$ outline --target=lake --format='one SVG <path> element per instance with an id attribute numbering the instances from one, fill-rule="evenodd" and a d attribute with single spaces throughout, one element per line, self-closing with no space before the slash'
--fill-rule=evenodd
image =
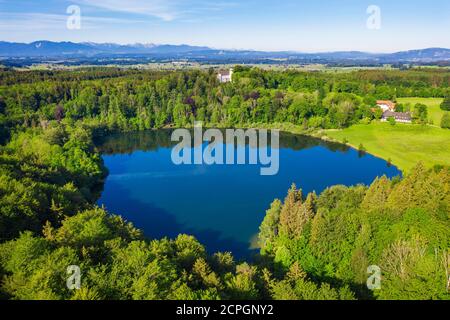
<path id="1" fill-rule="evenodd" d="M 254 250 L 255 238 L 266 211 L 274 199 L 284 199 L 290 186 L 294 183 L 306 194 L 312 191 L 321 192 L 329 186 L 340 184 L 351 186 L 360 183 L 369 184 L 378 176 L 393 177 L 402 174 L 399 170 L 385 161 L 370 155 L 363 154 L 342 144 L 331 143 L 305 136 L 281 133 L 279 152 L 280 157 L 278 174 L 273 176 L 260 176 L 260 166 L 250 165 L 184 165 L 178 166 L 172 163 L 171 156 L 172 148 L 176 143 L 171 142 L 171 130 L 166 130 L 152 131 L 114 135 L 104 139 L 98 146 L 109 172 L 101 197 L 97 204 L 104 205 L 109 212 L 120 215 L 144 231 L 145 235 L 152 238 L 175 237 L 181 233 L 193 235 L 212 253 L 219 251 L 231 251 L 238 258 L 249 257 Z M 248 151 L 249 145 L 237 146 Z"/>

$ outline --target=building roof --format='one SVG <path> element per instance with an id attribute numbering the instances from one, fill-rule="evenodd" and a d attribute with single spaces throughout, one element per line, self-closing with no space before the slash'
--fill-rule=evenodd
<path id="1" fill-rule="evenodd" d="M 412 119 L 411 113 L 407 112 L 406 113 L 398 112 L 387 111 L 383 113 L 383 119 L 387 119 L 392 117 L 397 120 L 400 120 L 411 121 Z"/>
<path id="2" fill-rule="evenodd" d="M 377 105 L 387 105 L 387 106 L 395 108 L 396 104 L 393 102 L 389 100 L 379 100 L 375 103 L 377 103 Z"/>
<path id="3" fill-rule="evenodd" d="M 221 76 L 229 76 L 230 74 L 230 70 L 221 70 L 217 73 Z"/>

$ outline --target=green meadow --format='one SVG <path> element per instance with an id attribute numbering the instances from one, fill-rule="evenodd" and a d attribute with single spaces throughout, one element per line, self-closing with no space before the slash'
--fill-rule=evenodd
<path id="1" fill-rule="evenodd" d="M 362 144 L 369 153 L 390 161 L 402 170 L 407 172 L 415 166 L 418 161 L 422 161 L 426 166 L 431 167 L 435 165 L 450 165 L 450 130 L 438 128 L 433 126 L 420 125 L 400 124 L 393 125 L 386 123 L 374 122 L 368 125 L 357 125 L 341 130 L 326 130 L 326 136 L 340 142 L 346 141 L 353 147 L 358 148 Z"/>
<path id="2" fill-rule="evenodd" d="M 444 112 L 440 107 L 441 103 L 443 102 L 443 98 L 399 98 L 398 97 L 397 102 L 401 104 L 411 104 L 412 109 L 413 108 L 415 104 L 420 103 L 426 105 L 428 108 L 428 118 L 433 121 L 433 125 L 440 126 L 441 120 L 444 113 Z"/>

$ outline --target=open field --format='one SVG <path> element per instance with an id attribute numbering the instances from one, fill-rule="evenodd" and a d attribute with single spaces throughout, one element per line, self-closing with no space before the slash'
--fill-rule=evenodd
<path id="1" fill-rule="evenodd" d="M 368 152 L 384 159 L 389 160 L 403 171 L 408 171 L 415 166 L 417 162 L 422 161 L 426 166 L 431 167 L 435 165 L 450 165 L 450 130 L 438 128 L 432 126 L 412 125 L 397 124 L 393 126 L 387 123 L 374 122 L 369 125 L 356 125 L 343 130 L 327 130 L 326 135 L 335 140 L 341 142 L 346 139 L 350 145 L 356 148 L 362 143 Z"/>
<path id="2" fill-rule="evenodd" d="M 420 103 L 426 105 L 428 108 L 428 117 L 432 120 L 434 125 L 439 126 L 440 126 L 441 121 L 444 111 L 440 109 L 440 106 L 444 99 L 440 98 L 398 98 L 397 101 L 398 103 L 405 104 L 409 103 L 413 108 L 415 104 Z"/>

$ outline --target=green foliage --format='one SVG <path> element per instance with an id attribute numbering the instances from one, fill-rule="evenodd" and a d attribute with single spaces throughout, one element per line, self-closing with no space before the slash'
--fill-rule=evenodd
<path id="1" fill-rule="evenodd" d="M 61 227 L 56 231 L 51 233 L 51 238 L 58 243 L 65 246 L 78 247 L 96 247 L 108 240 L 111 240 L 119 236 L 123 239 L 138 239 L 141 233 L 130 224 L 126 224 L 123 220 L 118 217 L 109 216 L 108 213 L 101 209 L 96 208 L 96 209 L 85 211 L 64 220 Z"/>
<path id="2" fill-rule="evenodd" d="M 361 204 L 362 209 L 369 211 L 382 209 L 386 204 L 388 198 L 391 193 L 391 183 L 387 177 L 385 176 L 376 179 L 371 185 L 367 191 Z"/>
<path id="3" fill-rule="evenodd" d="M 230 84 L 220 84 L 216 81 L 214 72 L 201 71 L 165 72 L 107 69 L 59 72 L 43 75 L 40 71 L 28 72 L 25 79 L 23 73 L 6 72 L 0 80 L 2 95 L 0 102 L 0 113 L 10 118 L 18 117 L 25 126 L 55 120 L 62 123 L 81 120 L 94 119 L 111 130 L 128 131 L 163 127 L 171 125 L 182 126 L 191 125 L 195 119 L 209 124 L 236 125 L 256 123 L 288 122 L 310 128 L 341 128 L 357 123 L 362 119 L 380 118 L 379 110 L 371 113 L 377 99 L 391 99 L 395 96 L 438 97 L 448 94 L 448 76 L 443 72 L 430 70 L 426 71 L 361 71 L 349 73 L 313 73 L 293 71 L 285 72 L 266 71 L 255 68 L 238 68 L 234 75 L 235 81 Z"/>
<path id="4" fill-rule="evenodd" d="M 447 273 L 444 263 L 448 263 L 446 259 L 448 254 L 445 250 L 436 249 L 433 254 L 427 253 L 427 247 L 426 240 L 420 237 L 414 237 L 410 240 L 397 240 L 384 250 L 382 258 L 384 263 L 380 266 L 384 272 L 384 279 L 382 289 L 377 293 L 377 297 L 381 299 L 400 299 L 404 300 L 425 299 L 448 299 L 448 295 L 445 289 L 445 283 L 447 279 Z"/>
<path id="5" fill-rule="evenodd" d="M 442 117 L 441 124 L 440 123 L 441 127 L 441 128 L 448 129 L 450 129 L 450 112 L 446 112 Z"/>
<path id="6" fill-rule="evenodd" d="M 413 118 L 415 122 L 419 123 L 424 124 L 427 122 L 428 114 L 428 107 L 424 104 L 419 103 L 414 106 Z"/>
<path id="7" fill-rule="evenodd" d="M 270 290 L 274 298 L 278 300 L 353 300 L 355 299 L 354 295 L 348 287 L 344 287 L 336 289 L 327 284 L 318 285 L 308 280 L 305 272 L 301 268 L 297 261 L 291 266 L 284 279 L 280 281 L 271 281 L 270 286 Z"/>
<path id="8" fill-rule="evenodd" d="M 396 124 L 396 121 L 394 117 L 389 117 L 388 120 L 389 124 L 393 126 L 397 125 Z"/>
<path id="9" fill-rule="evenodd" d="M 271 208 L 267 211 L 264 219 L 260 227 L 259 238 L 258 238 L 262 251 L 267 252 L 271 252 L 275 239 L 278 235 L 278 230 L 280 222 L 280 213 L 282 205 L 281 200 L 276 200 L 271 204 Z"/>
<path id="10" fill-rule="evenodd" d="M 447 252 L 450 239 L 449 209 L 450 205 L 450 172 L 447 167 L 434 170 L 426 170 L 419 164 L 412 173 L 400 181 L 391 181 L 384 177 L 376 179 L 369 188 L 362 186 L 351 187 L 337 186 L 328 188 L 316 199 L 312 215 L 305 221 L 299 220 L 295 222 L 297 227 L 302 226 L 299 233 L 292 237 L 281 232 L 275 236 L 265 228 L 261 228 L 260 238 L 266 238 L 270 234 L 270 251 L 267 246 L 262 248 L 261 254 L 268 257 L 301 275 L 301 281 L 283 280 L 272 285 L 272 293 L 275 298 L 284 299 L 300 299 L 342 298 L 336 291 L 330 290 L 324 282 L 344 284 L 343 291 L 346 298 L 351 298 L 351 294 L 345 286 L 355 289 L 359 297 L 364 298 L 374 296 L 381 299 L 443 299 L 448 298 L 445 285 L 448 266 Z M 262 225 L 270 225 L 269 231 L 276 230 L 276 225 L 272 224 L 273 207 L 285 217 L 297 216 L 298 208 L 302 206 L 295 188 L 291 188 L 284 203 L 275 202 Z M 369 292 L 365 287 L 368 276 L 366 272 L 369 265 L 379 265 L 383 274 L 380 291 Z M 302 281 L 308 276 L 323 282 L 321 287 Z M 283 221 L 280 217 L 280 229 Z"/>
<path id="11" fill-rule="evenodd" d="M 442 110 L 446 111 L 450 111 L 450 96 L 447 96 L 442 103 L 440 107 L 441 107 Z"/>
<path id="12" fill-rule="evenodd" d="M 42 225 L 47 221 L 58 224 L 64 216 L 76 214 L 79 210 L 87 208 L 89 204 L 96 196 L 94 191 L 104 176 L 104 170 L 98 155 L 94 153 L 91 146 L 93 140 L 89 140 L 89 144 L 84 144 L 75 131 L 68 133 L 59 124 L 43 130 L 36 129 L 18 133 L 4 149 L 0 155 L 0 174 L 2 178 L 0 184 L 1 203 L 0 210 L 0 239 L 10 239 L 24 230 L 40 231 Z"/>

